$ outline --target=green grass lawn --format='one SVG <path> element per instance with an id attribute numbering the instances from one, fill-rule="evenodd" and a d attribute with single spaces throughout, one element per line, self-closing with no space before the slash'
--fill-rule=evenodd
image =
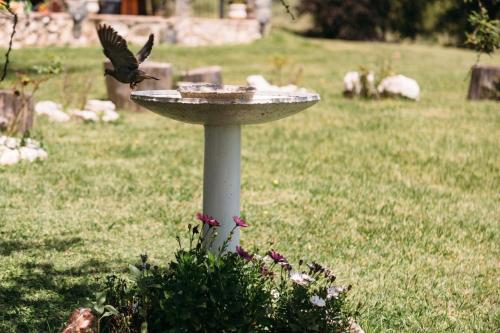
<path id="1" fill-rule="evenodd" d="M 268 76 L 274 71 L 268 57 L 274 54 L 285 54 L 291 62 L 305 66 L 302 85 L 320 92 L 323 101 L 304 113 L 273 123 L 243 128 L 242 209 L 252 227 L 242 233 L 244 247 L 276 248 L 294 260 L 314 259 L 333 267 L 341 282 L 353 284 L 351 299 L 362 304 L 360 324 L 369 332 L 499 332 L 500 323 L 500 227 L 500 104 L 493 102 L 466 102 L 467 72 L 475 60 L 474 52 L 426 45 L 363 43 L 306 39 L 277 31 L 268 38 L 247 46 L 208 47 L 198 48 L 159 46 L 153 52 L 152 60 L 172 62 L 178 70 L 203 65 L 223 65 L 225 83 L 243 83 L 248 74 L 261 73 Z M 147 251 L 156 263 L 166 264 L 176 246 L 174 236 L 184 231 L 201 207 L 203 148 L 203 127 L 174 122 L 151 113 L 122 113 L 122 121 L 113 125 L 71 123 L 55 124 L 37 118 L 35 133 L 42 136 L 50 158 L 44 162 L 0 168 L 0 332 L 57 332 L 73 308 L 81 305 L 94 290 L 98 278 L 112 272 L 126 272 L 128 263 L 137 261 L 139 253 Z M 344 99 L 341 94 L 343 74 L 363 64 L 374 68 L 388 60 L 396 71 L 416 79 L 421 84 L 422 96 L 418 103 L 401 100 L 366 101 Z M 12 69 L 28 69 L 35 64 L 48 63 L 51 56 L 60 57 L 72 78 L 68 82 L 75 88 L 87 77 L 94 76 L 90 97 L 105 98 L 101 51 L 97 48 L 49 48 L 14 50 Z M 41 88 L 38 99 L 61 100 L 62 77 L 55 78 Z M 500 56 L 482 59 L 500 65 Z"/>

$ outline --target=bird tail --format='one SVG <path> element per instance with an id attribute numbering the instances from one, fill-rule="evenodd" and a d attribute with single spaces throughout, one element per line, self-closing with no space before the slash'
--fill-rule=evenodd
<path id="1" fill-rule="evenodd" d="M 149 75 L 145 75 L 143 77 L 146 79 L 148 79 L 161 80 L 157 78 Z"/>

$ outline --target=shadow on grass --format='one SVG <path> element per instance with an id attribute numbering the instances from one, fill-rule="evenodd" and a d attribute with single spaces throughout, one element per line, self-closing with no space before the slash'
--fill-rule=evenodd
<path id="1" fill-rule="evenodd" d="M 43 241 L 43 243 L 33 241 L 19 240 L 12 240 L 2 241 L 0 248 L 0 255 L 7 256 L 19 251 L 36 250 L 55 250 L 59 252 L 65 251 L 73 246 L 83 244 L 83 239 L 79 237 L 73 237 L 68 239 L 48 239 Z"/>
<path id="2" fill-rule="evenodd" d="M 110 263 L 91 259 L 79 265 L 67 264 L 65 269 L 59 269 L 52 263 L 42 259 L 23 263 L 10 274 L 0 282 L 0 332 L 4 333 L 17 332 L 58 332 L 73 309 L 85 305 L 87 297 L 92 298 L 98 284 L 96 275 L 110 272 Z M 44 251 L 51 249 L 61 252 L 83 241 L 78 238 L 58 240 L 47 240 L 41 245 L 35 244 L 36 249 Z M 16 251 L 29 250 L 30 242 L 9 242 L 2 250 L 2 255 L 16 255 Z M 22 248 L 15 248 L 18 244 Z"/>

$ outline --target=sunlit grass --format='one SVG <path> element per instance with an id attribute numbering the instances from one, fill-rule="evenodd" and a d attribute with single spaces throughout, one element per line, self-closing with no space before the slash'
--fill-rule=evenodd
<path id="1" fill-rule="evenodd" d="M 242 209 L 252 227 L 242 234 L 244 246 L 267 249 L 271 245 L 294 259 L 315 259 L 334 268 L 341 282 L 353 284 L 352 300 L 363 304 L 360 324 L 369 332 L 494 332 L 500 327 L 499 300 L 500 142 L 500 118 L 498 102 L 466 102 L 467 72 L 476 59 L 472 52 L 434 46 L 361 43 L 305 39 L 276 32 L 270 37 L 248 46 L 190 48 L 163 46 L 154 49 L 152 60 L 172 62 L 177 70 L 206 65 L 223 65 L 226 83 L 244 83 L 246 75 L 260 73 L 269 76 L 273 69 L 269 57 L 274 54 L 285 54 L 292 63 L 304 65 L 303 85 L 321 93 L 323 101 L 307 112 L 273 123 L 243 128 Z M 175 235 L 182 232 L 201 206 L 203 135 L 202 127 L 178 123 L 149 113 L 137 114 L 122 112 L 122 121 L 115 125 L 53 124 L 38 118 L 34 132 L 42 136 L 50 157 L 44 162 L 0 169 L 0 332 L 57 332 L 72 308 L 79 306 L 91 295 L 96 278 L 112 271 L 124 271 L 145 250 L 158 263 L 165 263 L 175 247 Z M 342 74 L 363 64 L 375 68 L 384 61 L 390 61 L 395 71 L 415 78 L 422 87 L 422 99 L 417 103 L 400 100 L 368 101 L 342 99 Z M 71 49 L 46 48 L 14 50 L 12 69 L 28 69 L 35 64 L 48 62 L 51 56 L 59 56 L 76 81 L 88 76 L 95 77 L 90 97 L 105 98 L 101 51 L 96 48 Z M 40 90 L 39 99 L 60 99 L 61 78 L 55 78 Z M 499 56 L 483 59 L 500 65 Z"/>

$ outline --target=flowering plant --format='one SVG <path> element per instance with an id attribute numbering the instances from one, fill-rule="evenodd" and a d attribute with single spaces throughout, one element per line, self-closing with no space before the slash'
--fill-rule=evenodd
<path id="1" fill-rule="evenodd" d="M 345 298 L 349 287 L 334 286 L 335 275 L 328 269 L 316 263 L 305 265 L 302 260 L 296 268 L 279 252 L 272 250 L 262 256 L 238 246 L 235 253 L 226 251 L 229 241 L 225 242 L 221 251 L 216 254 L 207 250 L 220 223 L 210 215 L 196 214 L 203 227 L 189 225 L 189 238 L 186 246 L 178 236 L 179 249 L 175 254 L 175 259 L 164 268 L 150 265 L 148 255 L 141 255 L 141 263 L 131 266 L 132 278 L 120 278 L 114 275 L 106 278 L 104 290 L 98 297 L 104 297 L 108 306 L 116 311 L 99 319 L 100 332 L 296 332 L 347 332 L 349 328 L 349 319 L 352 315 Z M 229 238 L 237 228 L 248 227 L 247 222 L 240 217 L 233 217 L 235 225 Z M 100 312 L 93 311 L 98 317 Z"/>

